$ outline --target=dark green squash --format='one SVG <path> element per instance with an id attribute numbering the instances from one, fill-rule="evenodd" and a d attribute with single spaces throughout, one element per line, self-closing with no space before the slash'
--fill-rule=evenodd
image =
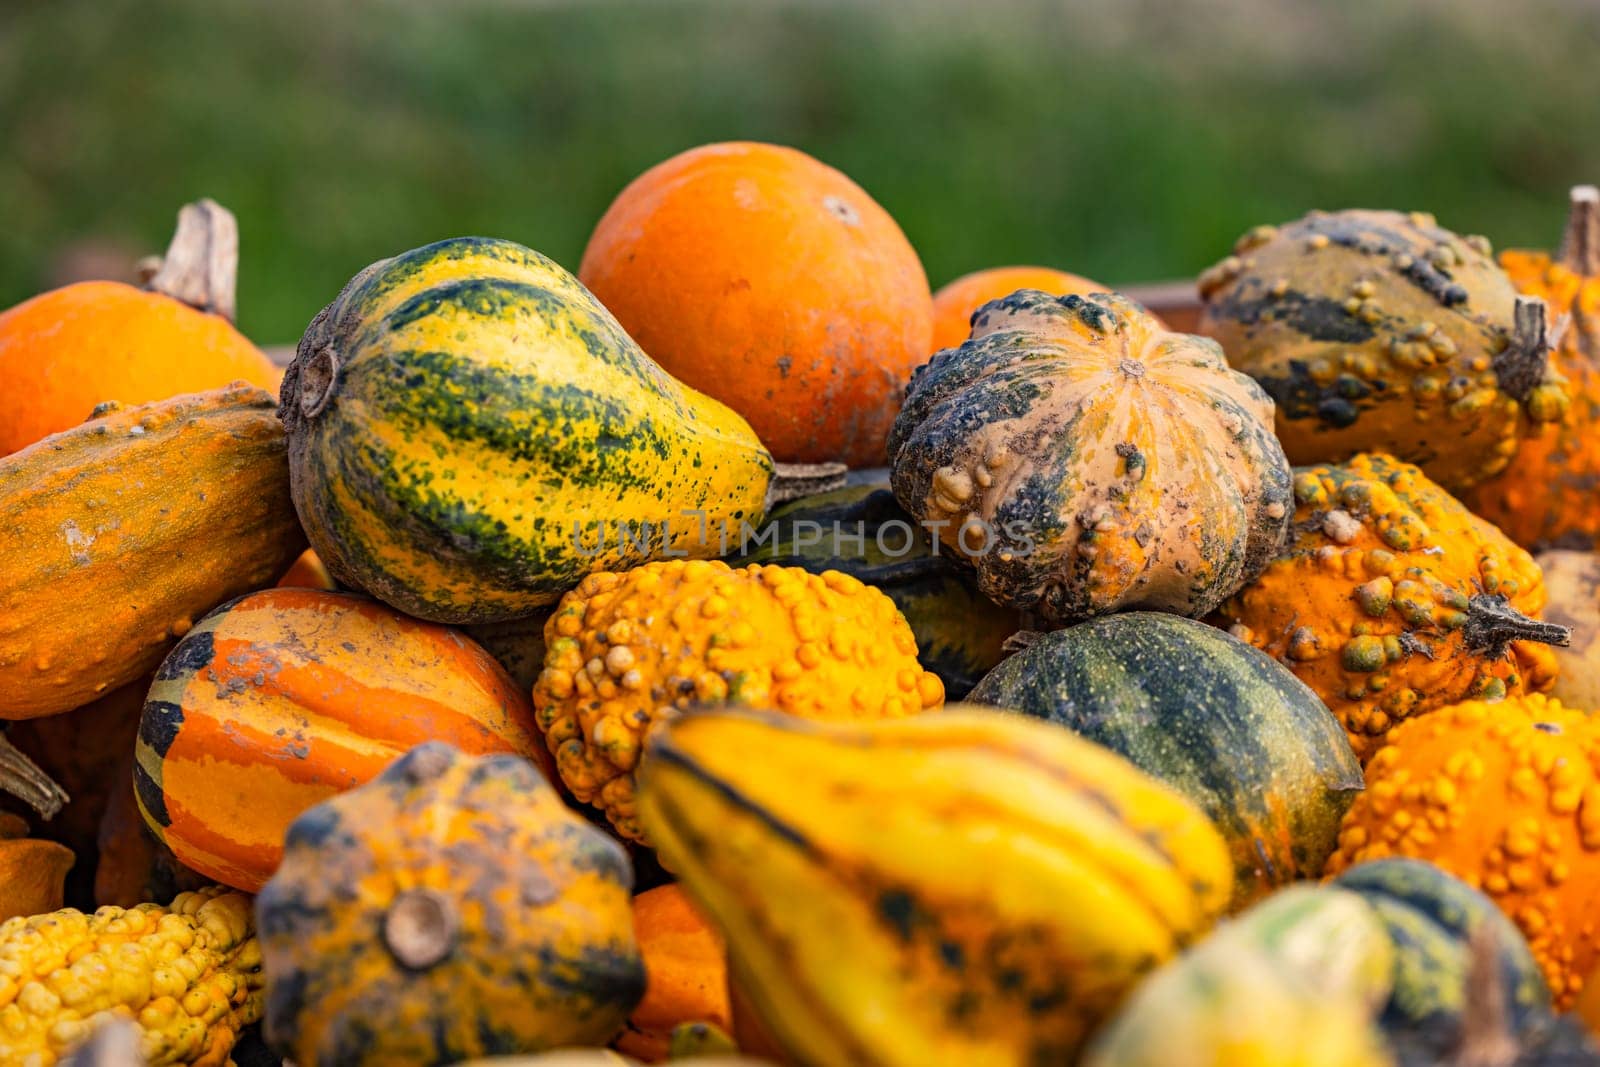
<path id="1" fill-rule="evenodd" d="M 917 642 L 920 663 L 943 680 L 947 699 L 960 700 L 1003 656 L 1003 642 L 1019 629 L 1020 613 L 993 603 L 979 591 L 975 573 L 899 507 L 888 488 L 887 471 L 875 471 L 869 480 L 855 479 L 846 488 L 797 499 L 775 510 L 765 526 L 740 547 L 743 553 L 732 560 L 733 564 L 770 563 L 800 567 L 815 573 L 836 569 L 880 589 L 893 600 L 911 626 Z"/>
<path id="2" fill-rule="evenodd" d="M 1276 661 L 1220 630 L 1171 614 L 1136 612 L 1103 617 L 1068 629 L 1046 633 L 995 669 L 968 695 L 969 702 L 992 705 L 1055 722 L 1117 752 L 1194 800 L 1214 821 L 1230 845 L 1236 868 L 1235 910 L 1281 885 L 1318 875 L 1336 844 L 1340 818 L 1364 783 L 1361 770 L 1341 726 L 1315 694 Z"/>
<path id="3" fill-rule="evenodd" d="M 1356 865 L 1332 881 L 1333 885 L 1360 894 L 1379 914 L 1396 946 L 1393 992 L 1379 1023 L 1395 1034 L 1442 1021 L 1452 1028 L 1458 1027 L 1465 1000 L 1470 960 L 1470 937 L 1479 924 L 1487 924 L 1494 934 L 1512 1028 L 1518 1032 L 1546 1023 L 1552 1014 L 1549 988 L 1520 931 L 1486 895 L 1432 864 L 1408 858 L 1388 858 Z"/>

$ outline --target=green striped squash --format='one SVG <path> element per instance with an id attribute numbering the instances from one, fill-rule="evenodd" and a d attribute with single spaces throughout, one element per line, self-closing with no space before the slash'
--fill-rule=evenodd
<path id="1" fill-rule="evenodd" d="M 1202 807 L 1229 841 L 1236 868 L 1236 909 L 1276 887 L 1318 875 L 1336 844 L 1339 821 L 1363 783 L 1363 774 L 1342 728 L 1320 699 L 1289 671 L 1263 653 L 1211 626 L 1164 613 L 1134 612 L 1104 617 L 1044 635 L 990 672 L 969 695 L 970 700 L 1053 721 L 1118 752 L 1145 771 L 1169 783 Z"/>
<path id="2" fill-rule="evenodd" d="M 1552 994 L 1520 931 L 1488 897 L 1465 882 L 1431 864 L 1410 858 L 1390 858 L 1358 864 L 1337 877 L 1329 884 L 1360 895 L 1375 910 L 1388 929 L 1396 948 L 1393 990 L 1379 1023 L 1394 1034 L 1445 1021 L 1454 1033 L 1464 1009 L 1472 933 L 1483 924 L 1494 933 L 1512 1027 L 1519 1032 L 1549 1022 Z"/>
<path id="3" fill-rule="evenodd" d="M 308 328 L 283 385 L 281 410 L 288 437 L 293 498 L 312 545 L 337 580 L 431 622 L 484 623 L 524 617 L 553 602 L 591 571 L 621 569 L 670 554 L 706 559 L 721 554 L 722 530 L 759 521 L 773 474 L 773 460 L 742 417 L 677 382 L 648 358 L 577 279 L 543 256 L 510 241 L 459 237 L 375 263 L 357 275 Z"/>
<path id="4" fill-rule="evenodd" d="M 984 674 L 1002 660 L 1004 641 L 1019 629 L 1020 613 L 996 604 L 980 593 L 975 572 L 926 533 L 896 502 L 888 487 L 887 470 L 873 478 L 838 490 L 797 499 L 774 510 L 759 532 L 761 543 L 740 545 L 747 550 L 731 561 L 736 565 L 767 563 L 801 567 L 812 572 L 839 570 L 883 591 L 893 600 L 913 629 L 922 666 L 942 678 L 948 700 L 960 700 Z"/>

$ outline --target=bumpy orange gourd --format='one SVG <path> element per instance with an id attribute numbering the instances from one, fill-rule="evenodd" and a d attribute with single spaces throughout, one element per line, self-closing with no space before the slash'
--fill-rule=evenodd
<path id="1" fill-rule="evenodd" d="M 1395 724 L 1431 709 L 1472 698 L 1490 699 L 1547 689 L 1556 677 L 1554 658 L 1542 642 L 1562 642 L 1565 629 L 1533 620 L 1546 604 L 1541 574 L 1530 556 L 1428 479 L 1418 468 L 1383 455 L 1362 454 L 1341 465 L 1297 469 L 1294 481 L 1296 508 L 1291 541 L 1264 573 L 1221 607 L 1217 619 L 1235 634 L 1281 660 L 1315 691 L 1339 717 L 1364 763 Z"/>
<path id="2" fill-rule="evenodd" d="M 1362 861 L 1399 855 L 1427 860 L 1485 891 L 1521 929 L 1548 980 L 1558 1008 L 1572 1007 L 1587 975 L 1600 965 L 1600 912 L 1594 907 L 1600 879 L 1600 721 L 1535 693 L 1494 703 L 1473 701 L 1442 709 L 1400 726 L 1366 768 L 1367 787 L 1344 818 L 1338 849 L 1327 867 L 1330 876 Z"/>
<path id="3" fill-rule="evenodd" d="M 933 297 L 934 325 L 930 352 L 958 346 L 970 336 L 972 315 L 983 305 L 1023 289 L 1039 290 L 1057 297 L 1072 293 L 1084 295 L 1109 291 L 1108 287 L 1082 276 L 1046 267 L 1015 266 L 992 268 L 973 272 L 954 279 L 935 292 Z"/>
<path id="4" fill-rule="evenodd" d="M 239 379 L 273 390 L 282 375 L 265 356 L 231 324 L 237 240 L 232 217 L 211 201 L 186 206 L 163 269 L 145 290 L 114 281 L 86 281 L 47 292 L 0 313 L 0 457 L 82 422 L 104 401 L 138 404 L 220 387 Z M 222 230 L 232 231 L 231 245 Z"/>
<path id="5" fill-rule="evenodd" d="M 548 761 L 533 723 L 530 703 L 489 654 L 457 631 L 413 619 L 361 596 L 309 589 L 273 588 L 244 597 L 207 616 L 181 641 L 157 672 L 140 723 L 134 784 L 147 823 L 183 863 L 229 885 L 254 893 L 272 873 L 281 858 L 284 831 L 302 811 L 373 778 L 409 748 L 429 740 L 444 740 L 471 754 L 507 752 Z"/>
<path id="6" fill-rule="evenodd" d="M 1600 548 L 1600 445 L 1600 191 L 1594 186 L 1578 186 L 1571 191 L 1571 213 L 1557 255 L 1525 250 L 1508 250 L 1498 260 L 1519 291 L 1545 299 L 1553 316 L 1571 316 L 1551 360 L 1567 381 L 1570 400 L 1563 420 L 1524 440 L 1505 472 L 1464 495 L 1464 502 L 1525 547 Z"/>
<path id="7" fill-rule="evenodd" d="M 683 382 L 721 401 L 746 418 L 778 461 L 839 462 L 868 467 L 883 464 L 885 441 L 911 372 L 928 355 L 933 313 L 928 281 L 916 253 L 889 214 L 848 177 L 797 150 L 767 144 L 731 143 L 701 146 L 657 165 L 626 187 L 602 218 L 584 253 L 578 276 L 654 360 Z"/>
<path id="8" fill-rule="evenodd" d="M 811 574 L 799 568 L 753 565 L 736 570 L 719 561 L 671 561 L 655 562 L 624 573 L 596 572 L 563 598 L 546 627 L 546 664 L 532 692 L 536 716 L 565 783 L 579 801 L 599 805 L 626 838 L 645 841 L 636 814 L 634 772 L 651 728 L 693 704 L 723 703 L 776 710 L 811 719 L 859 719 L 903 716 L 942 704 L 943 684 L 918 664 L 916 642 L 907 623 L 886 594 L 838 571 Z"/>
<path id="9" fill-rule="evenodd" d="M 620 1052 L 646 1062 L 660 1062 L 669 1058 L 674 1028 L 684 1024 L 709 1023 L 725 1032 L 732 1028 L 724 941 L 695 908 L 681 888 L 674 882 L 635 896 L 633 903 L 634 928 L 647 977 L 646 994 L 628 1018 L 627 1027 L 612 1045 Z"/>
<path id="10" fill-rule="evenodd" d="M 10 813 L 0 812 L 0 923 L 17 916 L 29 916 L 52 911 L 61 907 L 64 899 L 64 880 L 74 861 L 72 850 L 54 841 L 31 838 L 26 821 Z"/>
<path id="11" fill-rule="evenodd" d="M 0 460 L 0 714 L 1 719 L 24 719 L 70 711 L 150 672 L 197 618 L 227 599 L 271 584 L 306 546 L 291 498 L 285 438 L 272 396 L 239 382 L 228 389 L 174 398 L 134 408 L 107 405 L 90 421 Z"/>

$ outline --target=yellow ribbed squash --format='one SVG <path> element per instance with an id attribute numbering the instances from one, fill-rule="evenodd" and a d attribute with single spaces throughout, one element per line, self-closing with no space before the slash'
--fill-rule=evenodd
<path id="1" fill-rule="evenodd" d="M 645 737 L 654 726 L 693 704 L 727 703 L 749 707 L 772 707 L 796 716 L 817 719 L 862 719 L 913 714 L 943 703 L 943 683 L 919 664 L 915 639 L 893 601 L 880 591 L 838 571 L 813 574 L 799 568 L 755 564 L 736 570 L 721 562 L 672 560 L 654 563 L 627 572 L 593 574 L 563 599 L 546 626 L 546 663 L 533 691 L 536 715 L 566 785 L 581 802 L 598 804 L 624 836 L 645 842 L 636 814 L 634 772 Z"/>
<path id="2" fill-rule="evenodd" d="M 90 915 L 70 909 L 0 923 L 0 1064 L 50 1067 L 96 1029 L 100 1012 L 132 1018 L 140 1028 L 140 1048 L 150 1067 L 224 1064 L 240 1030 L 260 1018 L 264 993 L 261 952 L 254 934 L 250 897 L 217 887 L 179 895 L 168 907 L 145 903 L 133 908 L 104 907 Z"/>
<path id="3" fill-rule="evenodd" d="M 726 938 L 734 982 L 788 1058 L 800 1066 L 953 1064 L 1020 1065 L 1069 1062 L 1083 1040 L 1142 976 L 1205 932 L 1230 900 L 1233 867 L 1222 838 L 1197 808 L 1120 757 L 1054 725 L 1007 713 L 964 706 L 902 719 L 839 723 L 720 708 L 680 717 L 655 735 L 640 770 L 639 816 L 665 863 Z"/>

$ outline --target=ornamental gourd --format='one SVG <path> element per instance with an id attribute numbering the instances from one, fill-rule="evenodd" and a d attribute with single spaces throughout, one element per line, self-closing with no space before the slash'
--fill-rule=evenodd
<path id="1" fill-rule="evenodd" d="M 1347 813 L 1328 873 L 1337 874 L 1362 861 L 1399 855 L 1429 861 L 1483 890 L 1522 931 L 1560 1009 L 1572 1006 L 1587 975 L 1600 964 L 1600 926 L 1594 907 L 1594 887 L 1600 884 L 1600 722 L 1536 693 L 1495 702 L 1473 701 L 1438 710 L 1401 725 L 1366 767 L 1367 789 Z"/>
<path id="2" fill-rule="evenodd" d="M 934 326 L 930 352 L 957 347 L 969 337 L 973 315 L 985 305 L 1020 290 L 1038 290 L 1057 297 L 1073 294 L 1084 295 L 1109 292 L 1107 287 L 1082 276 L 1046 267 L 1015 266 L 991 268 L 972 272 L 948 282 L 933 294 Z"/>
<path id="3" fill-rule="evenodd" d="M 1363 785 L 1361 768 L 1340 725 L 1311 690 L 1267 655 L 1203 623 L 1159 613 L 1130 611 L 1041 635 L 986 676 L 968 697 L 972 702 L 1013 710 L 1057 724 L 1106 747 L 1189 798 L 1210 817 L 1229 844 L 1235 867 L 1235 911 L 1278 886 L 1317 876 L 1336 843 L 1340 820 Z"/>
<path id="4" fill-rule="evenodd" d="M 166 254 L 141 288 L 114 281 L 82 281 L 42 294 L 0 313 L 0 457 L 81 424 L 99 404 L 112 400 L 133 406 L 215 389 L 240 379 L 265 390 L 277 387 L 280 375 L 271 361 L 233 326 L 238 249 L 237 225 L 231 214 L 211 200 L 201 200 L 180 210 L 177 231 Z"/>
<path id="5" fill-rule="evenodd" d="M 720 935 L 695 908 L 679 885 L 668 884 L 633 897 L 634 929 L 647 976 L 645 994 L 628 1017 L 625 1030 L 613 1043 L 616 1050 L 648 1063 L 661 1062 L 671 1057 L 674 1034 L 680 1026 L 707 1022 L 722 1032 L 732 1028 L 724 945 Z"/>
<path id="6" fill-rule="evenodd" d="M 91 420 L 0 460 L 0 542 L 7 546 L 0 588 L 0 719 L 23 719 L 66 712 L 149 673 L 199 616 L 232 596 L 273 583 L 305 546 L 290 498 L 284 439 L 269 394 L 241 383 L 227 389 L 130 408 L 105 404 Z"/>
<path id="7" fill-rule="evenodd" d="M 1294 463 L 1338 462 L 1364 450 L 1386 452 L 1423 467 L 1430 477 L 1452 490 L 1465 489 L 1505 469 L 1529 425 L 1558 421 L 1568 405 L 1563 383 L 1550 366 L 1547 312 L 1541 300 L 1519 300 L 1511 280 L 1495 264 L 1486 238 L 1456 236 L 1423 212 L 1349 210 L 1331 213 L 1317 211 L 1283 226 L 1257 226 L 1238 240 L 1231 255 L 1199 276 L 1199 290 L 1205 305 L 1199 330 L 1220 342 L 1233 366 L 1257 379 L 1277 403 L 1277 433 Z"/>
<path id="8" fill-rule="evenodd" d="M 284 831 L 300 812 L 374 777 L 406 750 L 427 740 L 445 740 L 470 753 L 508 752 L 537 759 L 543 753 L 528 701 L 489 654 L 456 631 L 411 619 L 362 596 L 307 589 L 274 588 L 241 598 L 206 617 L 181 641 L 156 674 L 140 722 L 134 779 L 139 804 L 149 826 L 183 863 L 231 886 L 254 892 L 279 862 Z"/>
<path id="9" fill-rule="evenodd" d="M 546 627 L 546 664 L 532 692 L 537 720 L 566 785 L 580 802 L 598 805 L 625 838 L 648 843 L 637 817 L 635 773 L 646 738 L 655 727 L 696 703 L 767 708 L 813 719 L 892 718 L 920 712 L 943 703 L 943 685 L 918 663 L 916 641 L 889 597 L 846 574 L 753 564 L 737 570 L 722 562 L 670 560 L 622 572 L 593 574 L 563 599 Z"/>
<path id="10" fill-rule="evenodd" d="M 1545 587 L 1533 558 L 1433 483 L 1417 468 L 1387 456 L 1363 454 L 1343 464 L 1296 470 L 1294 538 L 1265 572 L 1220 608 L 1216 621 L 1284 663 L 1320 696 L 1343 724 L 1358 755 L 1365 763 L 1396 724 L 1435 708 L 1469 699 L 1495 699 L 1549 688 L 1557 671 L 1547 644 L 1565 643 L 1566 629 L 1534 619 L 1545 605 Z"/>
<path id="11" fill-rule="evenodd" d="M 1142 976 L 1207 930 L 1232 892 L 1226 845 L 1198 809 L 1115 754 L 1048 723 L 965 706 L 905 719 L 839 723 L 721 708 L 680 717 L 655 735 L 641 768 L 640 815 L 664 861 L 727 940 L 732 978 L 791 1062 L 798 1065 L 982 1063 L 1000 1066 L 1070 1062 L 1083 1040 Z"/>
<path id="12" fill-rule="evenodd" d="M 716 555 L 721 530 L 757 523 L 777 490 L 772 458 L 740 416 L 675 381 L 647 357 L 581 284 L 549 259 L 510 241 L 459 237 L 369 265 L 313 320 L 283 381 L 281 413 L 288 437 L 294 501 L 312 544 L 333 578 L 425 620 L 481 624 L 523 617 L 553 602 L 591 571 L 623 568 L 672 554 L 703 558 Z"/>
<path id="13" fill-rule="evenodd" d="M 1301 885 L 1278 891 L 1233 920 L 1223 923 L 1197 945 L 1156 972 L 1135 990 L 1117 1016 L 1098 1034 L 1083 1067 L 1352 1067 L 1387 1063 L 1371 1017 L 1389 996 L 1395 949 L 1376 913 L 1357 895 L 1342 890 Z"/>
<path id="14" fill-rule="evenodd" d="M 1432 863 L 1400 857 L 1363 862 L 1344 870 L 1330 885 L 1361 896 L 1381 920 L 1395 946 L 1391 989 L 1378 1022 L 1391 1036 L 1444 1020 L 1460 1026 L 1468 1006 L 1466 999 L 1475 935 L 1487 933 L 1505 994 L 1508 1022 L 1516 1033 L 1547 1022 L 1551 1016 L 1550 990 L 1520 931 L 1485 894 Z"/>
<path id="15" fill-rule="evenodd" d="M 1551 550 L 1538 554 L 1536 561 L 1542 571 L 1548 599 L 1543 615 L 1548 621 L 1569 628 L 1571 635 L 1569 645 L 1552 649 L 1560 673 L 1548 692 L 1567 706 L 1589 711 L 1600 710 L 1600 554 L 1563 550 Z"/>
<path id="16" fill-rule="evenodd" d="M 138 1048 L 149 1067 L 213 1067 L 226 1062 L 241 1029 L 261 1018 L 265 979 L 248 896 L 211 887 L 179 896 L 166 906 L 149 903 L 130 908 L 107 907 L 87 915 L 73 908 L 0 922 L 0 1063 L 30 1067 L 51 1067 L 112 1016 L 132 1018 L 138 1027 Z"/>
<path id="17" fill-rule="evenodd" d="M 448 1064 L 477 1057 L 603 1043 L 615 1036 L 646 984 L 628 907 L 632 873 L 620 844 L 570 811 L 535 766 L 513 755 L 468 758 L 447 744 L 431 742 L 415 748 L 368 784 L 314 807 L 294 821 L 285 840 L 284 862 L 256 900 L 262 952 L 271 981 L 265 1012 L 265 1033 L 273 1049 L 303 1067 L 387 1067 L 398 1064 Z"/>
<path id="18" fill-rule="evenodd" d="M 1572 188 L 1567 226 L 1556 255 L 1513 249 L 1502 253 L 1499 262 L 1520 292 L 1546 300 L 1556 321 L 1568 317 L 1552 357 L 1555 368 L 1567 379 L 1570 401 L 1564 417 L 1524 440 L 1505 472 L 1466 493 L 1463 502 L 1526 548 L 1600 549 L 1600 499 L 1593 489 L 1600 480 L 1600 315 L 1600 190 L 1591 185 Z"/>
<path id="19" fill-rule="evenodd" d="M 7 812 L 0 812 L 0 923 L 17 916 L 29 916 L 52 911 L 61 907 L 64 899 L 65 879 L 74 862 L 74 853 L 60 843 L 31 837 L 26 820 Z"/>
<path id="20" fill-rule="evenodd" d="M 980 592 L 973 569 L 947 552 L 897 505 L 885 477 L 788 502 L 772 512 L 762 530 L 763 543 L 740 546 L 749 549 L 731 561 L 735 566 L 759 562 L 801 567 L 811 572 L 841 571 L 885 592 L 900 610 L 915 635 L 920 662 L 943 681 L 947 699 L 961 699 L 984 674 L 1004 658 L 1006 641 L 1020 628 L 1021 614 L 994 603 Z"/>
<path id="21" fill-rule="evenodd" d="M 1025 289 L 979 309 L 969 342 L 936 354 L 915 376 L 889 441 L 893 489 L 902 506 L 924 523 L 937 523 L 942 541 L 974 562 L 982 591 L 1000 603 L 1032 611 L 1051 625 L 1114 611 L 1143 608 L 1187 615 L 1204 615 L 1267 564 L 1285 535 L 1291 505 L 1288 464 L 1271 431 L 1272 403 L 1256 384 L 1229 369 L 1218 346 L 1206 339 L 1166 332 L 1139 306 L 1115 294 L 1056 297 Z"/>

